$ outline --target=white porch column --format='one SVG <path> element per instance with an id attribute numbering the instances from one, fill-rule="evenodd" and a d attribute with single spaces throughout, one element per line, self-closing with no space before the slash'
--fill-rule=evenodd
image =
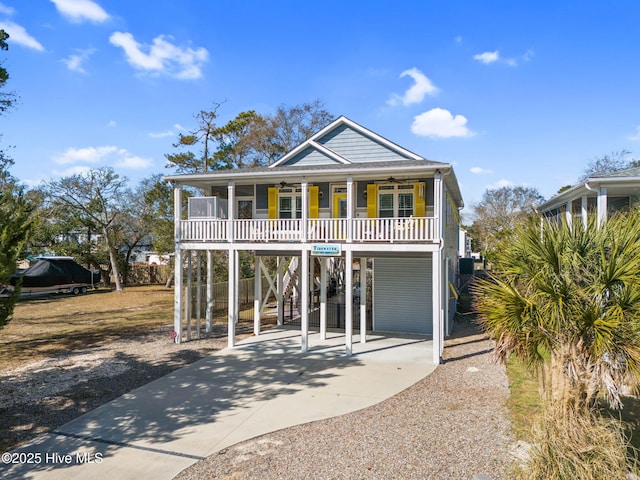
<path id="1" fill-rule="evenodd" d="M 206 290 L 206 311 L 205 315 L 206 319 L 206 333 L 211 333 L 212 316 L 213 302 L 213 253 L 211 250 L 207 250 L 207 272 L 206 281 L 207 285 Z"/>
<path id="2" fill-rule="evenodd" d="M 313 308 L 313 303 L 315 288 L 315 257 L 311 256 L 310 255 L 309 278 L 309 282 L 310 304 L 310 308 Z"/>
<path id="3" fill-rule="evenodd" d="M 434 176 L 434 204 L 435 230 L 435 238 L 440 243 L 440 248 L 432 253 L 432 289 L 433 309 L 432 313 L 433 347 L 433 358 L 434 364 L 439 364 L 442 350 L 442 301 L 444 288 L 442 274 L 442 253 L 441 249 L 443 245 L 444 195 L 441 172 L 437 170 Z"/>
<path id="4" fill-rule="evenodd" d="M 608 202 L 607 193 L 607 187 L 600 187 L 599 190 L 597 200 L 597 227 L 599 228 L 607 219 L 607 211 L 608 207 L 607 202 Z"/>
<path id="5" fill-rule="evenodd" d="M 174 271 L 174 321 L 175 343 L 181 343 L 182 337 L 183 284 L 183 252 L 181 248 L 181 232 L 180 223 L 181 219 L 182 191 L 180 186 L 176 184 L 174 186 L 174 250 L 175 254 L 174 259 L 175 264 Z"/>
<path id="6" fill-rule="evenodd" d="M 196 286 L 197 290 L 196 295 L 196 337 L 200 338 L 201 323 L 202 317 L 202 257 L 200 251 L 196 251 L 196 270 L 197 268 L 196 277 Z"/>
<path id="7" fill-rule="evenodd" d="M 588 197 L 586 196 L 582 196 L 581 199 L 581 216 L 584 227 L 586 228 L 588 224 Z"/>
<path id="8" fill-rule="evenodd" d="M 230 243 L 234 240 L 233 231 L 234 208 L 235 198 L 235 193 L 234 182 L 230 181 L 228 184 L 228 195 L 227 216 L 228 214 L 227 223 L 227 229 L 228 227 L 227 235 L 227 239 Z"/>
<path id="9" fill-rule="evenodd" d="M 261 272 L 262 257 L 256 255 L 255 260 L 254 290 L 254 335 L 258 336 L 260 333 L 260 324 L 262 293 L 262 270 Z"/>
<path id="10" fill-rule="evenodd" d="M 193 297 L 192 286 L 193 273 L 192 260 L 193 251 L 189 250 L 186 252 L 187 256 L 187 279 L 186 304 L 187 340 L 191 340 L 192 320 L 192 301 Z"/>
<path id="11" fill-rule="evenodd" d="M 367 290 L 367 259 L 361 257 L 360 260 L 360 339 L 361 343 L 366 343 L 366 320 Z"/>
<path id="12" fill-rule="evenodd" d="M 228 251 L 228 347 L 235 347 L 235 340 L 236 308 L 235 303 L 237 286 L 236 269 L 235 263 L 236 257 L 234 249 L 230 248 Z"/>
<path id="13" fill-rule="evenodd" d="M 347 177 L 347 235 L 346 242 L 350 244 L 353 240 L 353 229 L 354 207 L 353 181 L 352 177 Z"/>
<path id="14" fill-rule="evenodd" d="M 442 297 L 443 305 L 443 315 L 444 321 L 443 325 L 442 338 L 447 335 L 448 335 L 451 330 L 449 313 L 450 295 L 450 289 L 449 284 L 450 280 L 449 263 L 448 259 L 446 257 L 442 259 L 443 265 L 443 299 Z"/>
<path id="15" fill-rule="evenodd" d="M 301 210 L 301 242 L 304 243 L 307 241 L 307 226 L 309 214 L 308 210 L 309 208 L 309 204 L 308 185 L 307 180 L 303 177 L 301 184 L 301 203 L 302 201 Z M 295 204 L 291 207 L 295 210 Z M 295 217 L 295 213 L 293 216 Z"/>
<path id="16" fill-rule="evenodd" d="M 235 260 L 234 258 L 235 273 L 234 275 L 236 283 L 235 291 L 234 306 L 234 312 L 235 323 L 238 324 L 239 322 L 239 284 L 240 276 L 239 269 L 240 265 L 239 256 L 239 250 L 234 250 Z"/>
<path id="17" fill-rule="evenodd" d="M 441 173 L 438 169 L 434 175 L 434 216 L 435 230 L 434 235 L 436 240 L 442 240 L 442 228 L 443 206 L 443 196 L 442 177 Z"/>
<path id="18" fill-rule="evenodd" d="M 327 278 L 328 262 L 328 258 L 320 258 L 320 263 L 321 267 L 320 274 L 320 284 L 321 282 L 320 291 L 320 339 L 325 342 L 326 338 L 327 318 Z"/>
<path id="19" fill-rule="evenodd" d="M 283 284 L 284 280 L 284 274 L 282 266 L 282 257 L 278 256 L 277 259 L 277 300 L 278 304 L 277 311 L 278 312 L 277 325 L 280 326 L 284 324 L 284 306 L 283 302 L 284 298 L 284 288 Z"/>
<path id="20" fill-rule="evenodd" d="M 308 351 L 309 310 L 309 252 L 304 249 L 301 252 L 301 261 L 299 278 L 300 284 L 300 290 L 299 290 L 301 310 L 301 351 L 304 353 Z"/>
<path id="21" fill-rule="evenodd" d="M 350 248 L 345 251 L 345 349 L 345 353 L 348 357 L 352 355 L 353 316 L 353 253 Z"/>
<path id="22" fill-rule="evenodd" d="M 432 253 L 432 282 L 433 286 L 432 297 L 433 301 L 432 312 L 432 328 L 433 358 L 434 365 L 440 364 L 441 352 L 442 348 L 441 341 L 441 307 L 442 291 L 441 258 L 441 254 L 440 250 L 437 250 Z"/>
<path id="23" fill-rule="evenodd" d="M 570 200 L 565 206 L 565 219 L 568 227 L 572 227 L 572 203 Z"/>

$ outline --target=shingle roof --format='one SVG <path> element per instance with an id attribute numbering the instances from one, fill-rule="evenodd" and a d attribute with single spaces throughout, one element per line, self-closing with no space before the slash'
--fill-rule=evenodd
<path id="1" fill-rule="evenodd" d="M 610 173 L 595 175 L 591 176 L 591 178 L 595 178 L 618 177 L 640 177 L 640 167 L 634 167 L 626 169 Z"/>

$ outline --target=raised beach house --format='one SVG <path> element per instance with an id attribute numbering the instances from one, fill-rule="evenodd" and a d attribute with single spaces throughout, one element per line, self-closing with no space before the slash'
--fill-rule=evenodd
<path id="1" fill-rule="evenodd" d="M 183 294 L 195 283 L 204 283 L 195 293 L 207 313 L 211 300 L 207 286 L 212 282 L 210 265 L 214 251 L 226 251 L 229 271 L 228 308 L 229 345 L 233 347 L 238 310 L 239 253 L 245 251 L 255 256 L 254 334 L 261 333 L 261 316 L 269 299 L 276 299 L 278 323 L 282 323 L 286 298 L 296 295 L 300 320 L 301 349 L 305 353 L 309 348 L 310 317 L 317 315 L 321 339 L 326 335 L 327 296 L 336 275 L 338 294 L 343 295 L 345 348 L 347 356 L 353 352 L 354 341 L 367 342 L 367 329 L 374 331 L 419 334 L 433 337 L 433 362 L 440 363 L 444 336 L 450 332 L 456 307 L 455 283 L 458 265 L 459 210 L 464 206 L 452 165 L 426 159 L 341 116 L 269 166 L 165 177 L 174 185 L 175 217 L 175 317 L 174 334 L 180 343 L 192 315 L 193 293 Z M 197 190 L 202 196 L 190 198 L 188 213 L 181 209 L 184 187 Z M 203 266 L 192 268 L 191 252 L 201 252 Z M 353 318 L 358 313 L 363 320 L 369 314 L 371 321 L 361 321 L 355 335 Z M 269 269 L 264 261 L 271 256 Z"/>

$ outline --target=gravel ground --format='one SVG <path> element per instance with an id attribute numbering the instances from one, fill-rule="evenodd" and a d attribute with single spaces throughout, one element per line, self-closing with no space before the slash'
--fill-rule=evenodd
<path id="1" fill-rule="evenodd" d="M 65 355 L 29 363 L 14 369 L 0 369 L 0 451 L 4 452 L 41 434 L 52 430 L 85 413 L 134 389 L 208 355 L 227 346 L 227 325 L 217 324 L 212 327 L 212 334 L 208 337 L 176 345 L 169 336 L 170 326 L 147 335 L 125 338 L 105 344 L 74 350 Z M 252 324 L 238 324 L 237 339 L 246 338 L 253 328 Z"/>
<path id="2" fill-rule="evenodd" d="M 286 429 L 244 442 L 219 452 L 185 470 L 176 478 L 180 480 L 203 479 L 367 479 L 471 479 L 483 472 L 493 479 L 506 478 L 513 459 L 512 451 L 515 441 L 511 434 L 505 403 L 508 396 L 508 382 L 503 368 L 491 360 L 491 343 L 472 325 L 458 325 L 453 337 L 446 344 L 444 364 L 423 380 L 397 395 L 375 406 L 342 416 Z"/>
<path id="3" fill-rule="evenodd" d="M 504 368 L 493 363 L 490 357 L 491 343 L 471 325 L 457 325 L 453 337 L 446 342 L 445 363 L 425 379 L 401 393 L 373 407 L 346 415 L 282 430 L 238 444 L 213 455 L 181 473 L 177 479 L 298 479 L 307 478 L 338 479 L 471 479 L 475 474 L 484 473 L 494 479 L 505 478 L 512 459 L 512 438 L 505 405 L 509 390 Z M 170 340 L 167 329 L 143 336 L 122 339 L 105 345 L 91 347 L 10 370 L 0 370 L 0 450 L 6 451 L 40 434 L 56 428 L 82 414 L 150 381 L 227 346 L 226 325 L 216 325 L 211 337 L 177 345 Z M 240 325 L 238 339 L 249 335 L 252 325 Z"/>

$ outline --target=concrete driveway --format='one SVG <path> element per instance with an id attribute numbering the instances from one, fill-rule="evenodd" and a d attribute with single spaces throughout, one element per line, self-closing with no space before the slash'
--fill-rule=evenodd
<path id="1" fill-rule="evenodd" d="M 273 431 L 299 424 L 343 414 L 373 405 L 409 387 L 433 371 L 431 341 L 419 336 L 368 335 L 366 344 L 357 343 L 360 336 L 354 335 L 353 356 L 344 357 L 344 334 L 328 333 L 326 341 L 321 342 L 317 333 L 309 335 L 310 351 L 304 354 L 300 352 L 299 331 L 279 328 L 245 340 L 232 349 L 227 349 L 160 378 L 82 416 L 2 457 L 2 477 L 14 479 L 171 479 L 181 471 L 199 460 L 236 443 Z"/>

